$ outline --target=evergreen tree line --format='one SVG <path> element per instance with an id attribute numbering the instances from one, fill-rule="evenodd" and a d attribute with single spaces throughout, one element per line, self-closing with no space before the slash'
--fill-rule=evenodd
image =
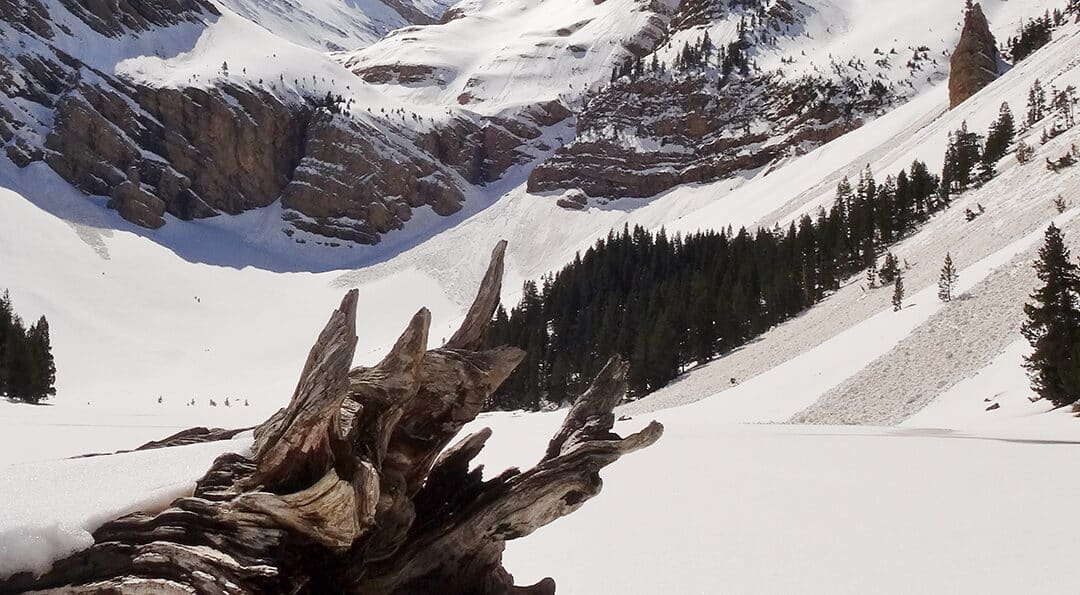
<path id="1" fill-rule="evenodd" d="M 711 360 L 741 346 L 772 327 L 796 315 L 839 288 L 842 281 L 866 269 L 873 271 L 868 282 L 894 285 L 894 308 L 901 309 L 904 289 L 899 259 L 887 252 L 880 271 L 876 265 L 886 247 L 904 237 L 950 203 L 950 196 L 978 183 L 979 163 L 1006 153 L 1014 135 L 1011 113 L 1005 104 L 984 141 L 964 128 L 951 136 L 942 177 L 934 174 L 921 160 L 879 183 L 868 166 L 853 185 L 847 177 L 840 181 L 832 207 L 802 217 L 783 229 L 705 231 L 671 238 L 663 229 L 654 233 L 638 227 L 612 231 L 559 272 L 524 284 L 522 300 L 509 311 L 499 307 L 487 339 L 491 345 L 512 344 L 527 350 L 526 358 L 495 394 L 491 407 L 501 409 L 532 409 L 568 403 L 585 388 L 612 354 L 620 354 L 630 362 L 629 393 L 635 398 L 664 386 L 691 365 Z"/>
<path id="2" fill-rule="evenodd" d="M 55 395 L 55 367 L 51 349 L 48 323 L 44 315 L 27 328 L 15 311 L 9 294 L 6 290 L 0 300 L 0 394 L 19 401 L 36 403 Z"/>
<path id="3" fill-rule="evenodd" d="M 1029 128 L 1034 126 L 1048 116 L 1053 116 L 1049 128 L 1043 127 L 1040 141 L 1044 144 L 1076 125 L 1076 117 L 1077 91 L 1074 85 L 1068 85 L 1061 90 L 1052 85 L 1049 94 L 1037 78 L 1029 89 L 1027 105 L 1027 116 L 1026 123 Z"/>
<path id="4" fill-rule="evenodd" d="M 728 7 L 729 11 L 742 10 L 748 12 L 740 20 L 736 28 L 736 35 L 732 40 L 719 46 L 715 45 L 707 32 L 693 42 L 687 41 L 680 50 L 675 53 L 670 68 L 672 73 L 701 73 L 711 66 L 719 71 L 718 85 L 723 86 L 733 72 L 747 78 L 753 69 L 750 52 L 758 35 L 753 32 L 765 28 L 764 35 L 768 35 L 768 28 L 780 29 L 780 23 L 766 11 L 764 3 L 759 0 L 731 1 Z M 654 52 L 647 63 L 643 57 L 631 57 L 616 65 L 611 71 L 611 83 L 624 77 L 635 81 L 644 76 L 662 76 L 670 72 L 668 64 L 659 60 L 658 52 Z"/>
<path id="5" fill-rule="evenodd" d="M 1007 44 L 1010 57 L 1014 63 L 1020 62 L 1042 47 L 1048 44 L 1052 39 L 1052 32 L 1055 26 L 1055 19 L 1048 10 L 1043 17 L 1036 18 L 1022 23 L 1016 35 L 1008 40 Z M 1063 17 L 1059 11 L 1055 11 L 1058 26 L 1063 22 Z"/>
<path id="6" fill-rule="evenodd" d="M 998 117 L 991 125 L 985 137 L 969 130 L 966 121 L 962 123 L 961 129 L 950 134 L 946 150 L 941 178 L 940 199 L 948 203 L 952 195 L 964 192 L 969 188 L 983 184 L 996 175 L 996 164 L 1009 150 L 1015 138 L 1017 129 L 1014 117 L 1008 104 L 1004 103 L 1000 105 Z"/>
<path id="7" fill-rule="evenodd" d="M 736 39 L 718 48 L 713 43 L 707 31 L 693 43 L 685 42 L 682 48 L 674 55 L 672 67 L 673 72 L 700 72 L 711 66 L 715 66 L 721 73 L 721 83 L 735 71 L 744 77 L 749 76 L 751 67 L 750 58 L 751 41 L 745 18 L 738 25 Z M 643 57 L 629 58 L 612 69 L 611 82 L 625 77 L 631 80 L 636 80 L 646 75 L 655 76 L 662 76 L 668 72 L 667 64 L 660 61 L 657 53 L 653 53 L 651 60 L 647 66 Z"/>
<path id="8" fill-rule="evenodd" d="M 1052 41 L 1053 30 L 1065 24 L 1067 19 L 1067 15 L 1080 15 L 1080 0 L 1067 0 L 1064 9 L 1059 8 L 1052 11 L 1047 10 L 1042 17 L 1022 22 L 1017 33 L 1007 40 L 1008 55 L 1014 63 L 1018 63 Z"/>

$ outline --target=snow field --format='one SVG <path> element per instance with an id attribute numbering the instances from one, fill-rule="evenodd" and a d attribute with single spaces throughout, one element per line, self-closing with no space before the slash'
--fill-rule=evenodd
<path id="1" fill-rule="evenodd" d="M 652 447 L 625 457 L 604 471 L 605 491 L 577 512 L 507 547 L 507 566 L 522 585 L 553 575 L 561 592 L 573 594 L 738 593 L 905 594 L 911 593 L 1068 594 L 1075 588 L 1067 569 L 1077 550 L 1075 538 L 1080 522 L 1067 512 L 1080 491 L 1076 478 L 1060 474 L 1078 455 L 1078 445 L 998 440 L 936 432 L 857 427 L 726 425 L 699 411 L 681 408 L 643 416 L 625 425 L 636 427 L 654 417 L 666 425 L 665 435 Z M 521 447 L 545 441 L 552 424 L 531 416 L 487 422 L 496 429 L 486 452 L 501 462 L 507 450 L 521 451 L 519 464 L 532 462 L 539 451 Z M 489 464 L 489 475 L 503 467 Z"/>
<path id="2" fill-rule="evenodd" d="M 97 457 L 4 465 L 0 496 L 5 503 L 5 514 L 0 517 L 0 578 L 21 571 L 45 572 L 54 560 L 90 546 L 94 541 L 89 533 L 108 520 L 132 512 L 161 510 L 178 497 L 190 495 L 198 478 L 202 476 L 216 457 L 226 451 L 245 452 L 252 442 L 249 437 L 222 442 Z"/>
<path id="3" fill-rule="evenodd" d="M 402 28 L 373 45 L 344 58 L 345 65 L 355 69 L 381 65 L 417 65 L 434 68 L 435 78 L 418 83 L 380 85 L 381 91 L 400 100 L 442 106 L 461 105 L 480 114 L 491 115 L 507 110 L 558 99 L 569 105 L 581 98 L 590 86 L 608 81 L 612 67 L 631 56 L 627 46 L 633 43 L 645 47 L 647 37 L 660 37 L 662 27 L 677 3 L 664 0 L 649 8 L 635 0 L 610 0 L 600 3 L 578 0 L 473 0 L 455 5 L 456 18 L 436 26 Z"/>

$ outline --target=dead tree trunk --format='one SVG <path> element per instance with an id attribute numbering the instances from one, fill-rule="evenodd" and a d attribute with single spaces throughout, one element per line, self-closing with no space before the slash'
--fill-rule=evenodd
<path id="1" fill-rule="evenodd" d="M 95 545 L 58 562 L 44 576 L 16 575 L 0 583 L 1 593 L 32 591 L 67 593 L 444 593 L 449 594 L 554 593 L 555 581 L 548 579 L 529 587 L 516 587 L 501 562 L 504 544 L 575 510 L 601 490 L 599 470 L 625 454 L 656 442 L 663 430 L 656 421 L 625 439 L 612 432 L 614 406 L 625 391 L 626 364 L 613 358 L 574 406 L 538 464 L 524 473 L 512 468 L 485 482 L 481 468 L 469 468 L 492 432 L 486 428 L 446 448 L 464 425 L 475 418 L 493 392 L 523 358 L 523 351 L 510 347 L 482 350 L 483 337 L 499 300 L 505 243 L 500 241 L 476 299 L 462 325 L 442 349 L 426 350 L 430 317 L 425 308 L 416 314 L 387 357 L 374 367 L 350 369 L 355 345 L 356 290 L 349 291 L 312 348 L 290 403 L 256 429 L 252 455 L 222 454 L 198 483 L 193 496 L 181 498 L 159 513 L 136 513 L 108 522 L 94 533 Z"/>

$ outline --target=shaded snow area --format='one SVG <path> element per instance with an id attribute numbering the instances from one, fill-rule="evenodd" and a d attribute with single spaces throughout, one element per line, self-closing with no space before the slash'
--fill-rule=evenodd
<path id="1" fill-rule="evenodd" d="M 418 2 L 402 1 L 404 15 L 380 0 L 218 0 L 220 4 L 287 40 L 302 46 L 325 51 L 353 50 L 370 45 L 390 31 L 413 23 L 410 7 L 427 20 L 437 20 L 448 5 L 445 0 L 422 0 Z"/>

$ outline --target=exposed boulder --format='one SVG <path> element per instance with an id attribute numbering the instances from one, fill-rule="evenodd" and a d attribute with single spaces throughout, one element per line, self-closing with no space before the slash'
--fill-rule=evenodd
<path id="1" fill-rule="evenodd" d="M 458 181 L 440 167 L 440 163 L 418 151 L 386 142 L 379 133 L 362 123 L 343 116 L 319 111 L 308 126 L 302 161 L 294 170 L 292 180 L 282 192 L 282 206 L 304 217 L 290 216 L 295 227 L 318 234 L 363 243 L 377 243 L 381 234 L 400 228 L 411 218 L 412 209 L 427 205 L 440 215 L 449 215 L 459 210 L 465 198 Z"/>
<path id="2" fill-rule="evenodd" d="M 964 25 L 960 40 L 951 58 L 949 86 L 950 107 L 955 107 L 998 78 L 999 73 L 999 56 L 996 42 L 980 4 L 976 3 L 966 10 Z"/>

